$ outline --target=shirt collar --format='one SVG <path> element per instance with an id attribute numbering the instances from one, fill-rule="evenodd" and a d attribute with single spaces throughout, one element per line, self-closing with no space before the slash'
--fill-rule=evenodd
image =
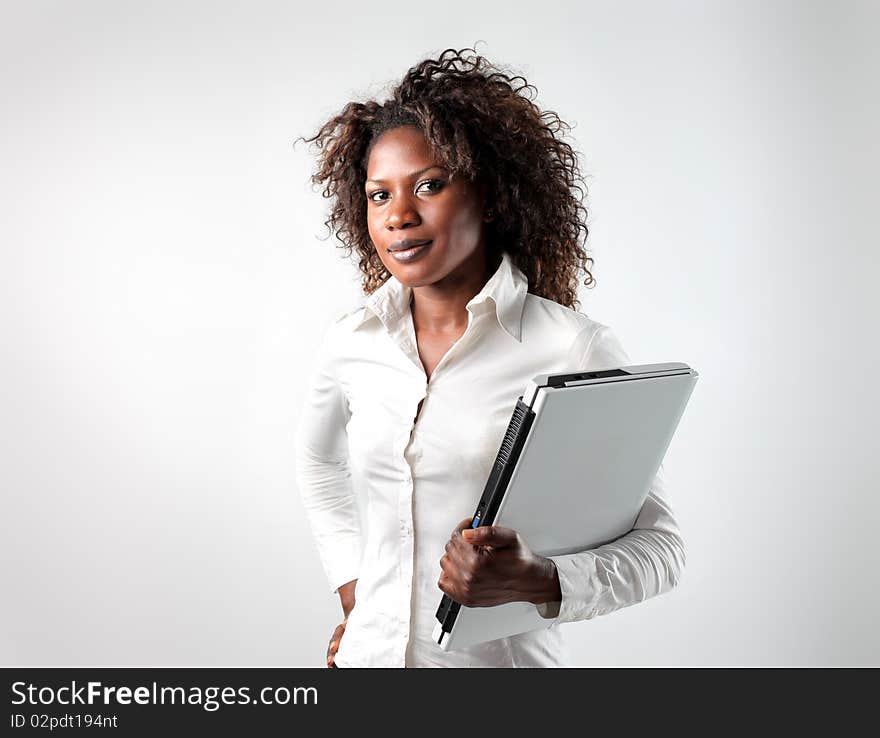
<path id="1" fill-rule="evenodd" d="M 504 250 L 500 265 L 478 294 L 467 303 L 467 309 L 473 313 L 473 308 L 488 303 L 494 310 L 496 318 L 502 329 L 517 341 L 521 342 L 521 327 L 523 307 L 528 289 L 528 280 L 522 271 L 513 263 L 509 254 Z M 386 282 L 367 297 L 363 316 L 354 328 L 358 329 L 373 317 L 377 317 L 389 330 L 408 314 L 412 293 L 412 288 L 403 284 L 392 275 Z"/>

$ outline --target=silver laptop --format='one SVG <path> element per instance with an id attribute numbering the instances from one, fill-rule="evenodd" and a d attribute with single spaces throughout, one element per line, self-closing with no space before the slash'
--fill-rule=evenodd
<path id="1" fill-rule="evenodd" d="M 632 529 L 697 381 L 698 373 L 684 363 L 665 363 L 534 377 L 518 400 L 492 470 L 474 514 L 472 527 L 495 524 L 516 529 L 534 552 L 544 556 L 568 554 L 594 548 L 622 536 Z M 465 607 L 443 594 L 432 638 L 443 650 L 457 649 L 515 634 L 553 626 L 554 619 L 545 617 L 535 604 L 520 601 L 492 607 Z"/>

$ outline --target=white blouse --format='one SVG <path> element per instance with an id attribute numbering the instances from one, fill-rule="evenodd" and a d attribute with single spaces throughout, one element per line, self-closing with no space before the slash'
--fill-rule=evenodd
<path id="1" fill-rule="evenodd" d="M 356 578 L 356 601 L 335 659 L 339 667 L 501 666 L 567 666 L 561 623 L 593 618 L 668 591 L 677 584 L 685 564 L 684 544 L 658 474 L 632 531 L 609 544 L 571 555 L 552 556 L 558 571 L 563 600 L 545 612 L 555 620 L 551 627 L 444 653 L 431 637 L 442 592 L 438 586 L 445 545 L 457 523 L 473 513 L 491 469 L 514 406 L 529 379 L 538 374 L 609 368 L 632 363 L 611 329 L 578 312 L 527 292 L 527 279 L 505 252 L 499 268 L 468 305 L 468 327 L 427 378 L 419 356 L 410 307 L 412 290 L 393 277 L 367 298 L 364 306 L 333 321 L 316 356 L 313 375 L 296 433 L 297 484 L 332 591 Z M 366 519 L 361 521 L 356 494 L 361 494 Z"/>

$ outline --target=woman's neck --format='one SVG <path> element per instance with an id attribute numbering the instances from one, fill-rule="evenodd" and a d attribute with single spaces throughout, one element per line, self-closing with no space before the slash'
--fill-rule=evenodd
<path id="1" fill-rule="evenodd" d="M 466 327 L 468 322 L 467 303 L 480 292 L 498 265 L 487 263 L 487 255 L 484 249 L 478 249 L 476 252 L 445 278 L 433 284 L 413 288 L 411 308 L 415 332 L 438 333 L 462 333 Z"/>

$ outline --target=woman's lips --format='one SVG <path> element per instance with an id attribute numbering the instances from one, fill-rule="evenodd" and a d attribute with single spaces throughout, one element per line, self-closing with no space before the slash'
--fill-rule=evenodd
<path id="1" fill-rule="evenodd" d="M 401 263 L 409 263 L 419 258 L 429 250 L 433 242 L 429 241 L 428 243 L 403 250 L 389 251 L 388 253 L 397 261 Z"/>

